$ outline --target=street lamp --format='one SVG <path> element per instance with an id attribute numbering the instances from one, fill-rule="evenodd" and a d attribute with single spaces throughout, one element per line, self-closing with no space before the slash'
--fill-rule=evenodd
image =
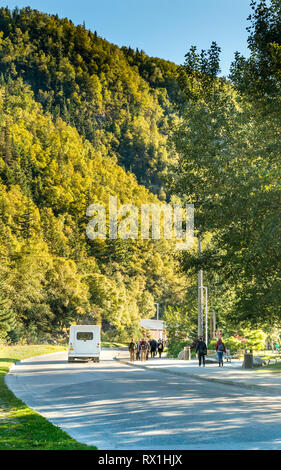
<path id="1" fill-rule="evenodd" d="M 205 339 L 206 345 L 208 342 L 208 288 L 205 286 L 199 286 L 199 290 L 202 289 L 206 290 L 205 291 Z"/>

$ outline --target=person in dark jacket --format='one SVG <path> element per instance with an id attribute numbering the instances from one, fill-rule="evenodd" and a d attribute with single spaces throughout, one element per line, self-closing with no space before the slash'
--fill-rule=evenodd
<path id="1" fill-rule="evenodd" d="M 216 345 L 216 350 L 218 358 L 219 366 L 219 367 L 222 366 L 223 368 L 223 356 L 225 352 L 226 354 L 226 349 L 224 343 L 222 342 L 222 338 L 219 338 Z"/>
<path id="2" fill-rule="evenodd" d="M 141 351 L 141 340 L 138 340 L 136 344 L 136 360 L 140 360 L 141 358 L 140 359 Z"/>
<path id="3" fill-rule="evenodd" d="M 158 351 L 159 357 L 160 359 L 164 348 L 163 340 L 160 340 L 159 338 L 158 345 Z"/>
<path id="4" fill-rule="evenodd" d="M 152 357 L 154 358 L 156 353 L 157 347 L 157 343 L 155 339 L 153 339 L 149 341 L 151 350 L 151 359 Z"/>
<path id="5" fill-rule="evenodd" d="M 204 342 L 202 337 L 200 337 L 197 342 L 195 352 L 198 353 L 199 362 L 199 366 L 201 366 L 201 363 L 203 359 L 203 365 L 205 368 L 205 357 L 207 354 L 207 347 L 205 342 Z"/>

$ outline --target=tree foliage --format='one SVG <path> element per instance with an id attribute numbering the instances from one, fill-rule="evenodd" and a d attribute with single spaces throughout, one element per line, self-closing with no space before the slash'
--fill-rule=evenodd
<path id="1" fill-rule="evenodd" d="M 174 127 L 172 142 L 178 155 L 177 163 L 172 170 L 170 181 L 171 191 L 190 202 L 195 202 L 196 225 L 205 238 L 212 236 L 206 245 L 200 264 L 195 253 L 187 253 L 183 260 L 186 270 L 203 267 L 208 281 L 215 280 L 218 292 L 225 291 L 221 298 L 231 298 L 232 302 L 227 309 L 231 320 L 237 323 L 242 322 L 261 325 L 280 321 L 281 312 L 280 307 L 280 224 L 279 211 L 281 195 L 280 188 L 280 150 L 279 137 L 280 129 L 279 114 L 273 106 L 271 115 L 269 107 L 261 106 L 261 98 L 267 104 L 269 97 L 265 87 L 262 98 L 257 84 L 255 100 L 252 88 L 254 82 L 247 74 L 247 69 L 256 58 L 256 49 L 251 41 L 254 52 L 247 64 L 240 60 L 236 65 L 236 77 L 243 77 L 241 87 L 216 76 L 217 58 L 218 49 L 212 48 L 208 53 L 198 54 L 193 48 L 187 55 L 187 62 L 181 67 L 180 81 L 182 102 L 179 108 L 180 120 Z M 205 74 L 207 57 L 210 64 Z M 257 59 L 254 65 L 258 68 L 260 63 Z"/>
<path id="2" fill-rule="evenodd" d="M 114 159 L 98 150 L 78 133 L 76 129 L 57 117 L 55 123 L 52 115 L 44 110 L 41 104 L 35 101 L 32 90 L 19 78 L 1 84 L 0 91 L 0 256 L 0 292 L 8 303 L 1 311 L 2 327 L 6 333 L 15 326 L 20 336 L 44 338 L 46 334 L 61 333 L 80 316 L 88 316 L 106 329 L 111 328 L 117 335 L 139 327 L 140 318 L 154 316 L 154 301 L 161 303 L 163 307 L 171 302 L 181 304 L 185 295 L 184 288 L 185 282 L 180 276 L 178 259 L 173 254 L 173 247 L 170 241 L 136 240 L 89 240 L 86 236 L 86 226 L 90 219 L 86 215 L 86 208 L 96 201 L 107 207 L 109 195 L 117 195 L 119 204 L 132 202 L 139 207 L 143 203 L 160 202 L 148 189 L 138 184 L 134 175 L 123 170 Z M 9 158 L 4 157 L 9 146 Z"/>
<path id="3" fill-rule="evenodd" d="M 0 8 L 0 72 L 6 78 L 21 78 L 30 85 L 35 95 L 35 99 L 43 105 L 44 109 L 51 112 L 55 118 L 60 117 L 67 123 L 74 127 L 98 149 L 110 156 L 114 156 L 125 169 L 134 173 L 140 183 L 144 184 L 157 194 L 163 194 L 161 174 L 165 173 L 170 155 L 166 145 L 168 130 L 168 118 L 171 114 L 171 103 L 177 93 L 177 84 L 175 78 L 176 65 L 159 59 L 150 59 L 142 52 L 118 47 L 101 38 L 81 25 L 76 26 L 66 18 L 63 19 L 27 8 L 10 10 L 6 8 Z M 9 159 L 9 142 L 6 138 L 7 146 L 5 159 Z"/>

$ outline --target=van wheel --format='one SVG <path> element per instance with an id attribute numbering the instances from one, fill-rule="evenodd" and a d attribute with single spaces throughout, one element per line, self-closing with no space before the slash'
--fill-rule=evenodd
<path id="1" fill-rule="evenodd" d="M 71 363 L 69 362 L 74 362 L 75 358 L 68 358 L 68 362 Z"/>

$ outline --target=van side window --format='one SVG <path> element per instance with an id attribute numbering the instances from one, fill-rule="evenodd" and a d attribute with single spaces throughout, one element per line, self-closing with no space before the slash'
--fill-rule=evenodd
<path id="1" fill-rule="evenodd" d="M 86 341 L 87 340 L 93 340 L 93 333 L 91 332 L 77 332 L 76 338 L 78 339 L 76 340 L 82 340 Z"/>

